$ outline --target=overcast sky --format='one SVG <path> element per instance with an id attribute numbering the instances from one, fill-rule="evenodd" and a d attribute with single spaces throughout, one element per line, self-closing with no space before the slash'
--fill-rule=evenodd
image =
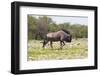
<path id="1" fill-rule="evenodd" d="M 72 24 L 77 24 L 88 25 L 88 17 L 76 16 L 46 16 L 48 17 L 52 19 L 52 20 L 58 24 L 63 23 L 70 22 Z M 39 15 L 35 16 L 37 15 L 32 15 L 34 17 L 38 17 L 43 15 Z"/>

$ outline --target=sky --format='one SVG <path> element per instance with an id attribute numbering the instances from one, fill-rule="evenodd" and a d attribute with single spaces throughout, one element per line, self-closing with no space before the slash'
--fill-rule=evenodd
<path id="1" fill-rule="evenodd" d="M 84 16 L 46 16 L 48 17 L 52 19 L 52 20 L 58 24 L 65 23 L 70 22 L 68 23 L 75 24 L 88 25 L 88 17 Z M 41 15 L 32 15 L 33 17 L 37 17 L 38 19 L 39 16 L 43 16 Z"/>
<path id="2" fill-rule="evenodd" d="M 51 16 L 49 17 L 52 18 L 53 21 L 57 23 L 57 24 L 62 23 L 70 22 L 72 24 L 78 24 L 87 25 L 88 23 L 88 18 L 86 17 L 80 17 L 76 16 L 78 17 L 72 16 L 74 17 L 70 16 L 66 17 L 68 16 L 64 17 L 61 17 Z"/>

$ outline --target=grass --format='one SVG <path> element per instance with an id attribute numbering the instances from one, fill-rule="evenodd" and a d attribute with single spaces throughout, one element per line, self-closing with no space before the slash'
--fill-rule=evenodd
<path id="1" fill-rule="evenodd" d="M 66 45 L 62 48 L 64 49 L 59 49 L 60 47 L 60 42 L 53 42 L 53 49 L 51 48 L 49 44 L 47 44 L 45 49 L 42 48 L 42 44 L 41 41 L 37 40 L 30 40 L 28 43 L 28 61 L 39 60 L 55 60 L 70 59 L 82 59 L 87 58 L 88 54 L 88 50 L 87 39 L 83 38 L 79 39 L 76 40 L 74 38 L 71 43 L 66 43 Z"/>

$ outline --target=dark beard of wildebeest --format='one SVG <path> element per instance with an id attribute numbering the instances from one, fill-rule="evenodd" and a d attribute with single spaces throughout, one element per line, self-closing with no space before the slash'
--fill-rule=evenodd
<path id="1" fill-rule="evenodd" d="M 51 46 L 51 48 L 53 48 L 52 43 L 56 41 L 60 41 L 60 49 L 62 49 L 62 47 L 65 45 L 65 42 L 71 42 L 72 39 L 72 36 L 69 31 L 63 29 L 62 30 L 56 32 L 51 32 L 51 33 L 46 34 L 45 38 L 44 38 L 44 42 L 43 42 L 43 49 L 47 43 L 50 42 L 50 46 Z M 66 41 L 64 42 L 64 41 Z"/>

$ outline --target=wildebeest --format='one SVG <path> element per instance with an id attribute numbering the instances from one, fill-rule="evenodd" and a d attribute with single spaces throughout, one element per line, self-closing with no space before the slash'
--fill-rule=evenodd
<path id="1" fill-rule="evenodd" d="M 43 49 L 47 43 L 50 42 L 51 49 L 52 47 L 53 49 L 52 42 L 56 41 L 60 41 L 60 48 L 63 49 L 61 48 L 65 45 L 64 41 L 67 42 L 71 42 L 72 38 L 72 36 L 69 31 L 63 29 L 61 30 L 56 32 L 52 32 L 47 34 L 46 35 L 44 39 L 43 45 Z"/>

